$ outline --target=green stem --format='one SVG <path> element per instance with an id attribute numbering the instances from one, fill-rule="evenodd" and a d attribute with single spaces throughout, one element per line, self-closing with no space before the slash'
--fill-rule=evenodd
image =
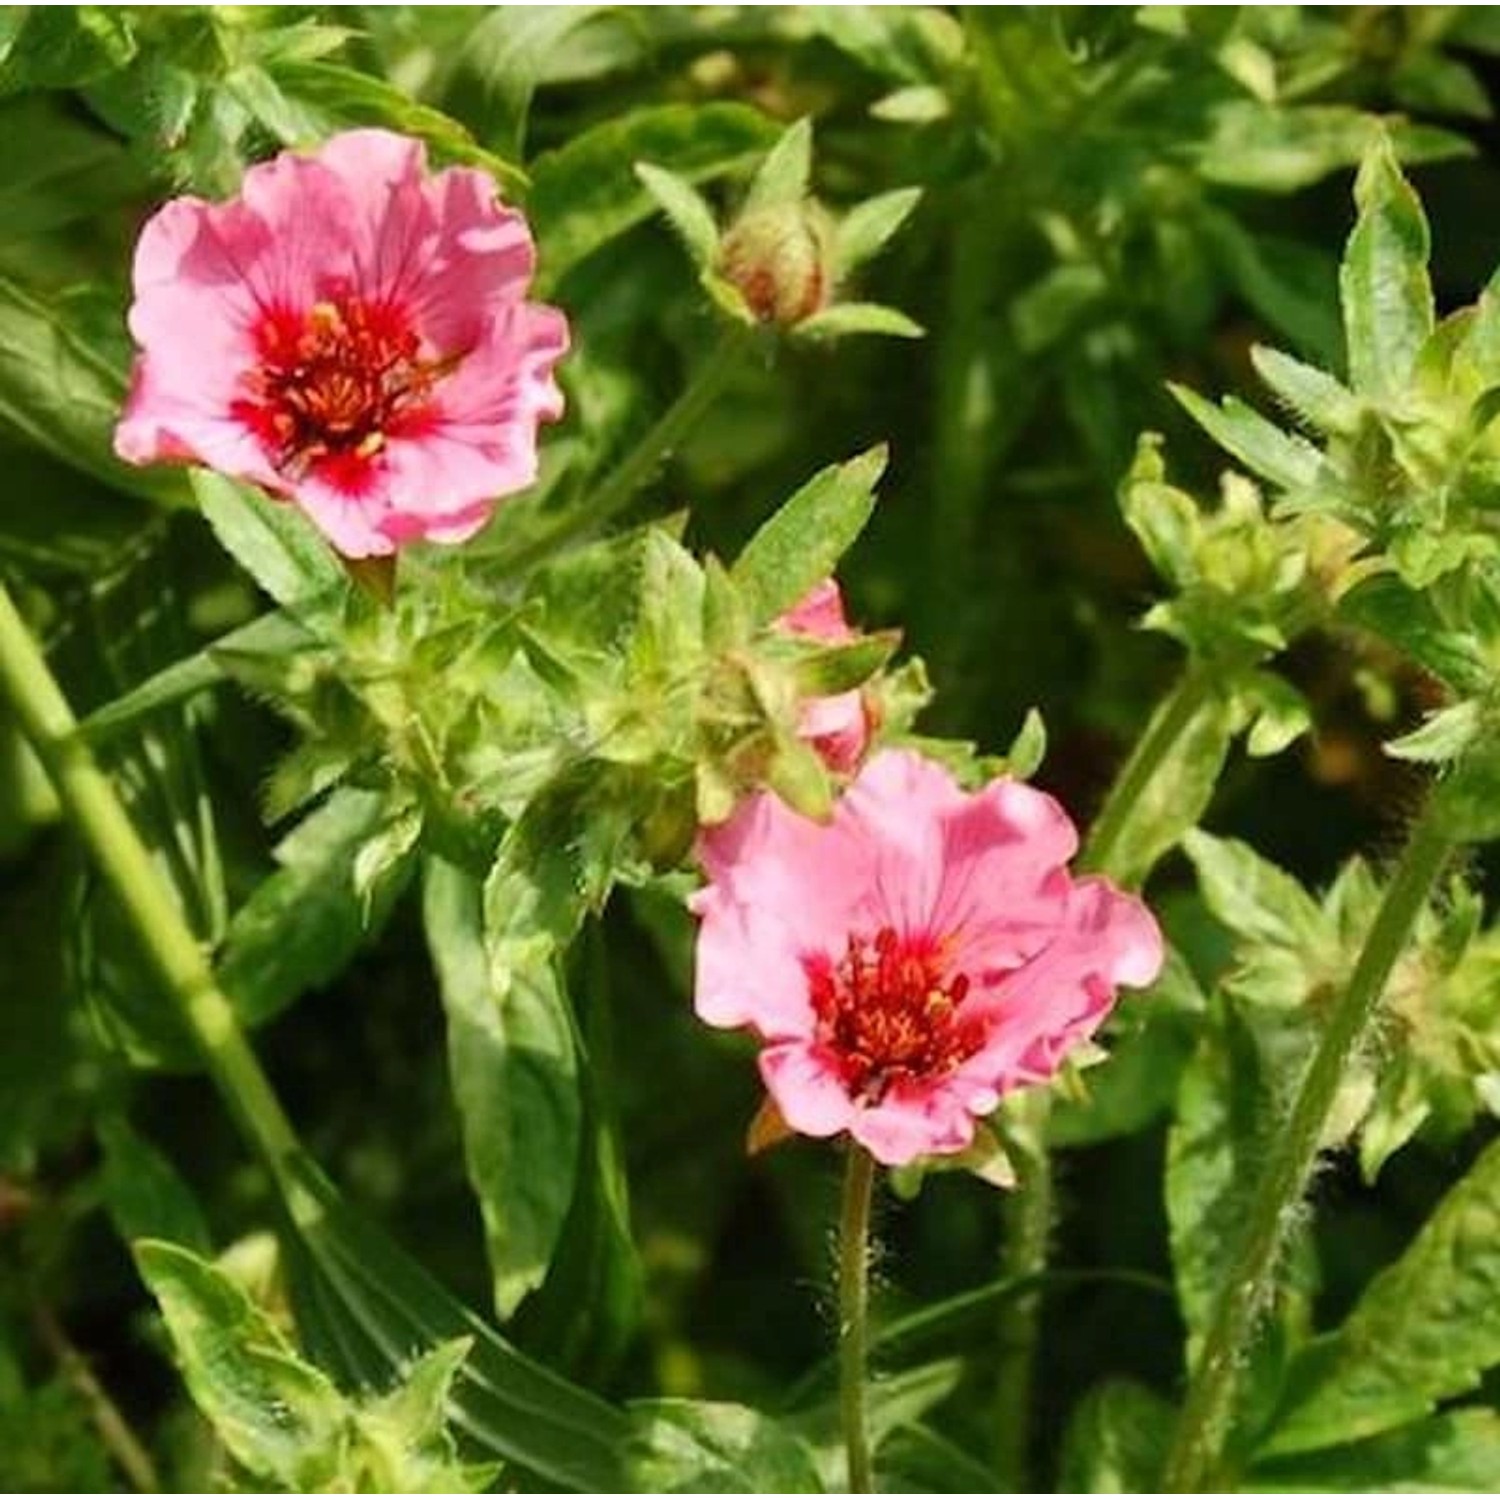
<path id="1" fill-rule="evenodd" d="M 681 393 L 586 501 L 558 516 L 502 558 L 507 573 L 517 573 L 546 558 L 579 535 L 599 527 L 623 510 L 681 443 L 716 399 L 756 335 L 755 331 L 737 325 L 724 332 L 706 358 L 693 373 Z"/>
<path id="2" fill-rule="evenodd" d="M 1164 1491 L 1194 1494 L 1212 1479 L 1214 1484 L 1231 1424 L 1238 1372 L 1252 1340 L 1257 1316 L 1273 1290 L 1277 1264 L 1289 1224 L 1303 1196 L 1349 1059 L 1366 1031 L 1396 963 L 1446 861 L 1456 846 L 1436 794 L 1413 830 L 1367 936 L 1347 987 L 1332 1012 L 1249 1207 L 1238 1249 L 1230 1265 L 1191 1379 L 1162 1477 Z"/>
<path id="3" fill-rule="evenodd" d="M 840 1409 L 848 1466 L 848 1488 L 851 1493 L 873 1493 L 873 1476 L 865 1407 L 865 1391 L 868 1333 L 869 1222 L 875 1171 L 874 1159 L 861 1147 L 851 1142 L 848 1151 L 840 1223 L 839 1254 L 839 1311 Z"/>
<path id="4" fill-rule="evenodd" d="M 993 1463 L 999 1492 L 1026 1492 L 1028 1485 L 1030 1423 L 1036 1354 L 1040 1336 L 1042 1301 L 1041 1279 L 1046 1272 L 1054 1209 L 1053 1177 L 1045 1137 L 1051 1102 L 1050 1095 L 1039 1089 L 1020 1096 L 1014 1104 L 1019 1114 L 1015 1130 L 1007 1133 L 1006 1145 L 1017 1173 L 1016 1188 L 1003 1200 L 1002 1278 L 1033 1282 L 1032 1288 L 1016 1297 L 1002 1308 L 998 1338 Z"/>
<path id="5" fill-rule="evenodd" d="M 1090 830 L 1079 861 L 1085 868 L 1109 876 L 1117 876 L 1114 867 L 1137 803 L 1213 691 L 1214 679 L 1206 669 L 1190 665 L 1159 707 L 1116 778 Z"/>
<path id="6" fill-rule="evenodd" d="M 1118 775 L 1091 830 L 1080 861 L 1084 867 L 1119 879 L 1114 867 L 1140 800 L 1212 692 L 1212 677 L 1191 665 L 1160 705 Z M 1046 1138 L 1051 1098 L 1038 1090 L 1024 1101 L 1021 1137 L 1011 1150 L 1019 1181 L 1002 1208 L 1004 1236 L 1001 1263 L 1004 1277 L 1038 1280 L 1046 1273 L 1054 1207 L 1053 1173 Z M 1039 1292 L 1008 1302 L 1002 1310 L 997 1337 L 997 1377 L 994 1416 L 994 1467 L 1002 1489 L 1020 1491 L 1026 1483 L 1034 1370 L 1041 1329 L 1041 1296 Z"/>
<path id="7" fill-rule="evenodd" d="M 15 709 L 21 728 L 51 780 L 63 806 L 121 904 L 147 958 L 175 1002 L 211 1073 L 244 1130 L 284 1186 L 286 1168 L 301 1147 L 241 1030 L 230 1001 L 219 988 L 207 958 L 112 785 L 81 736 L 72 711 L 5 587 L 0 583 L 0 689 Z"/>

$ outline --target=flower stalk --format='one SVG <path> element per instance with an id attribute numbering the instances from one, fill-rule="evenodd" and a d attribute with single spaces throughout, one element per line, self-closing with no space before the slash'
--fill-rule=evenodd
<path id="1" fill-rule="evenodd" d="M 873 1493 L 873 1472 L 867 1422 L 865 1392 L 868 1338 L 869 1226 L 876 1162 L 866 1150 L 851 1141 L 847 1154 L 839 1232 L 839 1346 L 841 1422 L 847 1458 L 849 1492 Z"/>
<path id="2" fill-rule="evenodd" d="M 22 731 L 50 779 L 64 809 L 119 902 L 147 958 L 197 1044 L 210 1073 L 244 1131 L 295 1206 L 296 1195 L 290 1169 L 302 1148 L 246 1039 L 229 1000 L 218 985 L 206 953 L 188 925 L 114 787 L 77 731 L 77 720 L 4 585 L 0 583 L 0 691 L 15 711 Z"/>
<path id="3" fill-rule="evenodd" d="M 584 503 L 568 509 L 502 556 L 505 573 L 515 575 L 556 553 L 577 537 L 606 523 L 622 511 L 676 450 L 721 393 L 756 334 L 754 330 L 736 326 L 725 331 L 689 379 L 679 395 Z"/>
<path id="4" fill-rule="evenodd" d="M 1331 1013 L 1248 1211 L 1238 1251 L 1230 1265 L 1186 1395 L 1160 1482 L 1165 1492 L 1193 1493 L 1219 1481 L 1218 1472 L 1231 1427 L 1238 1372 L 1255 1331 L 1255 1320 L 1272 1293 L 1277 1266 L 1294 1209 L 1303 1197 L 1347 1065 L 1367 1030 L 1395 966 L 1442 871 L 1455 847 L 1441 793 L 1434 794 L 1411 834 L 1343 994 Z"/>
<path id="5" fill-rule="evenodd" d="M 1081 868 L 1117 879 L 1117 862 L 1138 803 L 1212 694 L 1212 680 L 1206 670 L 1190 665 L 1172 688 L 1119 771 L 1079 856 Z M 1054 1208 L 1052 1163 L 1045 1143 L 1051 1096 L 1039 1090 L 1023 1101 L 1024 1129 L 1010 1151 L 1018 1173 L 1018 1183 L 1003 1205 L 1002 1277 L 1035 1283 L 1046 1274 Z M 998 1327 L 993 1466 L 1001 1489 L 1018 1490 L 1025 1488 L 1034 1370 L 1041 1329 L 1041 1292 L 1033 1291 L 1006 1302 Z"/>

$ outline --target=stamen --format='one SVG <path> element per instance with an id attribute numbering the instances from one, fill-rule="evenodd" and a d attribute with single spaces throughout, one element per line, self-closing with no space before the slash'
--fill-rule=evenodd
<path id="1" fill-rule="evenodd" d="M 852 932 L 847 939 L 844 956 L 836 963 L 824 954 L 804 961 L 811 1003 L 818 1019 L 820 1039 L 838 1055 L 846 1084 L 854 1095 L 875 1104 L 899 1081 L 940 1078 L 976 1051 L 983 1041 L 982 1028 L 958 1013 L 971 988 L 967 974 L 945 972 L 944 945 L 929 938 L 905 936 L 884 925 L 871 937 Z"/>

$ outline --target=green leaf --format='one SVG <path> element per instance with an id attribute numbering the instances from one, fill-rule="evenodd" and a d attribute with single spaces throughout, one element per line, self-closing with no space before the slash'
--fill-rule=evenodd
<path id="1" fill-rule="evenodd" d="M 4 29 L 0 29 L 0 96 L 26 89 L 72 89 L 127 64 L 137 51 L 133 16 L 115 6 L 8 6 Z"/>
<path id="2" fill-rule="evenodd" d="M 81 722 L 80 731 L 93 745 L 102 744 L 160 710 L 169 707 L 221 683 L 230 677 L 221 660 L 221 653 L 251 652 L 258 655 L 287 656 L 310 644 L 313 638 L 297 623 L 278 611 L 266 614 L 220 637 L 210 646 L 150 676 L 137 687 L 90 714 Z"/>
<path id="3" fill-rule="evenodd" d="M 472 119 L 482 139 L 495 141 L 506 155 L 521 158 L 532 95 L 544 75 L 549 60 L 570 34 L 608 12 L 609 7 L 596 5 L 565 5 L 519 6 L 496 6 L 462 41 L 458 101 L 466 118 Z"/>
<path id="4" fill-rule="evenodd" d="M 852 640 L 819 647 L 797 657 L 794 668 L 796 688 L 799 695 L 815 697 L 838 695 L 860 687 L 887 663 L 900 643 L 899 632 L 892 631 L 856 637 Z"/>
<path id="5" fill-rule="evenodd" d="M 1216 837 L 1194 829 L 1183 838 L 1183 847 L 1196 869 L 1204 899 L 1212 913 L 1239 936 L 1252 942 L 1287 948 L 1296 951 L 1316 950 L 1325 928 L 1320 908 L 1298 881 L 1239 840 Z"/>
<path id="6" fill-rule="evenodd" d="M 1200 706 L 1138 798 L 1110 860 L 1109 876 L 1129 888 L 1139 887 L 1158 861 L 1199 821 L 1211 799 L 1230 748 L 1234 721 L 1230 705 L 1215 696 Z M 1166 702 L 1155 711 L 1157 716 L 1171 708 Z M 1143 731 L 1150 735 L 1157 718 Z"/>
<path id="7" fill-rule="evenodd" d="M 1158 1488 L 1158 1477 L 1170 1440 L 1175 1411 L 1169 1403 L 1142 1384 L 1115 1378 L 1093 1388 L 1076 1409 L 1065 1436 L 1058 1487 L 1061 1493 L 1150 1493 Z"/>
<path id="8" fill-rule="evenodd" d="M 812 123 L 804 117 L 785 129 L 757 170 L 741 211 L 744 218 L 766 210 L 801 202 L 808 192 L 812 161 Z"/>
<path id="9" fill-rule="evenodd" d="M 1226 397 L 1218 407 L 1184 386 L 1169 383 L 1170 391 L 1191 416 L 1223 448 L 1257 474 L 1290 493 L 1300 491 L 1316 484 L 1324 463 L 1316 449 L 1304 439 L 1281 430 L 1235 397 Z"/>
<path id="10" fill-rule="evenodd" d="M 345 1400 L 322 1373 L 297 1358 L 286 1338 L 241 1289 L 208 1262 L 178 1246 L 146 1239 L 133 1246 L 139 1271 L 160 1304 L 188 1390 L 234 1459 L 252 1473 L 295 1491 L 322 1488 L 338 1470 L 337 1447 L 346 1422 Z"/>
<path id="11" fill-rule="evenodd" d="M 379 77 L 334 63 L 290 56 L 266 59 L 265 69 L 289 100 L 317 111 L 327 130 L 345 127 L 378 125 L 425 140 L 440 157 L 488 172 L 501 188 L 514 192 L 524 187 L 527 177 L 503 149 L 500 155 L 477 144 L 466 128 L 448 115 L 413 100 L 408 93 Z"/>
<path id="12" fill-rule="evenodd" d="M 483 1215 L 496 1306 L 502 1317 L 511 1315 L 524 1296 L 543 1283 L 574 1195 L 582 1133 L 579 1065 L 572 1020 L 558 970 L 560 954 L 582 916 L 569 891 L 544 888 L 524 857 L 529 847 L 525 831 L 508 839 L 486 888 L 465 872 L 436 859 L 427 863 L 424 885 L 424 920 L 448 1023 L 448 1050 L 453 1092 L 462 1122 L 467 1169 Z M 493 914 L 492 948 L 486 949 L 486 908 Z"/>
<path id="13" fill-rule="evenodd" d="M 869 334 L 911 338 L 925 337 L 925 329 L 901 311 L 880 304 L 857 302 L 845 302 L 834 304 L 796 323 L 793 328 L 797 336 L 812 339 L 832 339 L 850 335 Z"/>
<path id="14" fill-rule="evenodd" d="M 1435 326 L 1433 294 L 1428 274 L 1429 231 L 1419 198 L 1401 173 L 1389 140 L 1375 141 L 1361 165 L 1355 189 L 1358 219 L 1347 245 L 1340 272 L 1340 290 L 1346 334 L 1350 383 L 1355 393 L 1381 400 L 1398 399 L 1406 390 L 1420 350 Z"/>
<path id="15" fill-rule="evenodd" d="M 1491 1493 L 1500 1470 L 1500 1415 L 1491 1410 L 1466 1408 L 1407 1425 L 1359 1442 L 1255 1466 L 1240 1488 L 1260 1492 L 1315 1493 L 1363 1493 L 1429 1491 Z"/>
<path id="16" fill-rule="evenodd" d="M 113 1115 L 101 1121 L 97 1130 L 104 1157 L 102 1180 L 104 1201 L 117 1232 L 128 1241 L 150 1238 L 168 1240 L 181 1247 L 205 1255 L 211 1252 L 211 1240 L 200 1206 L 173 1166 L 153 1147 L 133 1131 L 123 1117 Z"/>
<path id="17" fill-rule="evenodd" d="M 775 124 L 755 110 L 741 104 L 717 103 L 700 106 L 677 104 L 640 109 L 585 130 L 558 149 L 540 156 L 532 165 L 533 185 L 526 204 L 539 245 L 538 295 L 549 295 L 575 265 L 650 217 L 658 207 L 656 198 L 635 172 L 637 162 L 648 162 L 696 185 L 736 171 L 751 161 L 775 134 Z"/>
<path id="18" fill-rule="evenodd" d="M 874 488 L 884 470 L 888 453 L 881 445 L 845 463 L 824 468 L 801 488 L 754 534 L 731 569 L 731 577 L 744 596 L 751 619 L 764 624 L 796 605 L 813 586 L 832 575 L 840 558 L 861 532 L 875 506 Z"/>
<path id="19" fill-rule="evenodd" d="M 649 1493 L 822 1493 L 822 1486 L 810 1452 L 802 1442 L 770 1418 L 748 1408 L 732 1404 L 663 1399 L 636 1403 L 630 1408 L 631 1434 L 627 1460 L 632 1489 Z"/>
<path id="20" fill-rule="evenodd" d="M 633 170 L 667 217 L 682 240 L 695 264 L 701 270 L 712 265 L 718 252 L 719 232 L 712 208 L 691 184 L 676 174 L 644 162 L 638 162 Z"/>
<path id="21" fill-rule="evenodd" d="M 299 1327 L 320 1362 L 354 1384 L 381 1389 L 403 1376 L 414 1349 L 426 1349 L 460 1336 L 474 1341 L 449 1403 L 449 1416 L 483 1454 L 498 1458 L 559 1487 L 586 1492 L 620 1492 L 626 1424 L 624 1413 L 524 1356 L 472 1311 L 460 1304 L 380 1230 L 357 1214 L 309 1163 L 298 1162 L 289 1193 L 295 1236 L 289 1243 Z"/>
<path id="22" fill-rule="evenodd" d="M 833 235 L 831 272 L 834 283 L 839 285 L 854 270 L 877 255 L 914 210 L 921 196 L 921 188 L 904 188 L 885 193 L 858 203 L 837 222 Z"/>
<path id="23" fill-rule="evenodd" d="M 1440 763 L 1456 759 L 1472 746 L 1484 730 L 1481 704 L 1475 700 L 1466 700 L 1428 715 L 1418 729 L 1387 742 L 1384 748 L 1387 754 L 1397 759 L 1421 763 Z"/>
<path id="24" fill-rule="evenodd" d="M 1038 708 L 1032 707 L 1027 710 L 1021 726 L 1005 754 L 1007 773 L 1022 780 L 1029 780 L 1043 764 L 1047 750 L 1047 729 Z"/>
<path id="25" fill-rule="evenodd" d="M 1288 1375 L 1285 1400 L 1261 1455 L 1300 1453 L 1362 1438 L 1428 1415 L 1436 1404 L 1475 1388 L 1485 1372 L 1500 1361 L 1500 1145 L 1492 1143 L 1422 1227 L 1405 1253 L 1372 1280 L 1340 1329 L 1316 1340 L 1299 1353 Z"/>
<path id="26" fill-rule="evenodd" d="M 288 502 L 273 500 L 246 486 L 207 470 L 193 470 L 190 478 L 204 515 L 224 548 L 244 567 L 271 598 L 295 614 L 305 616 L 312 607 L 347 587 L 347 578 L 330 547 L 303 514 Z"/>
<path id="27" fill-rule="evenodd" d="M 159 503 L 180 504 L 187 498 L 181 472 L 165 468 L 137 469 L 113 457 L 113 434 L 126 394 L 125 375 L 108 356 L 91 346 L 62 312 L 0 275 L 0 421 L 69 466 L 100 479 L 109 486 Z"/>
<path id="28" fill-rule="evenodd" d="M 334 979 L 378 928 L 393 905 L 412 867 L 409 857 L 387 872 L 367 901 L 356 891 L 352 872 L 358 852 L 378 832 L 386 816 L 382 794 L 341 787 L 282 840 L 275 853 L 282 868 L 261 883 L 232 917 L 216 968 L 243 1024 L 259 1026 L 304 993 Z"/>
<path id="29" fill-rule="evenodd" d="M 1252 362 L 1261 378 L 1292 410 L 1300 420 L 1326 434 L 1348 437 L 1353 435 L 1359 424 L 1362 408 L 1358 399 L 1334 377 L 1283 352 L 1258 344 L 1251 351 Z"/>
<path id="30" fill-rule="evenodd" d="M 1417 662 L 1463 694 L 1481 692 L 1489 686 L 1490 672 L 1477 643 L 1469 631 L 1451 626 L 1440 616 L 1429 593 L 1412 588 L 1392 574 L 1381 574 L 1364 581 L 1339 600 L 1340 620 L 1376 633 L 1414 658 Z"/>
<path id="31" fill-rule="evenodd" d="M 1151 433 L 1141 435 L 1132 467 L 1119 493 L 1123 516 L 1159 575 L 1180 589 L 1193 581 L 1198 571 L 1197 553 L 1203 528 L 1198 507 L 1187 493 L 1166 483 L 1160 435 Z"/>

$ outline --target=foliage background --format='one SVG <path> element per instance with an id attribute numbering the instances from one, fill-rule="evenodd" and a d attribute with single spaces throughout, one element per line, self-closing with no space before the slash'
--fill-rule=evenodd
<path id="1" fill-rule="evenodd" d="M 419 130 L 457 159 L 481 150 L 527 166 L 549 293 L 575 320 L 570 406 L 538 506 L 562 505 L 672 398 L 713 337 L 713 313 L 681 250 L 628 175 L 638 156 L 697 173 L 726 206 L 781 123 L 814 118 L 817 190 L 834 205 L 917 184 L 923 201 L 860 289 L 923 323 L 925 340 L 847 339 L 750 360 L 640 506 L 641 515 L 687 509 L 690 543 L 731 557 L 777 501 L 816 468 L 886 440 L 893 458 L 874 521 L 841 570 L 854 619 L 901 629 L 939 688 L 924 725 L 1002 749 L 1035 704 L 1050 732 L 1040 783 L 1086 818 L 1174 669 L 1175 648 L 1133 628 L 1157 586 L 1114 501 L 1141 430 L 1164 432 L 1177 474 L 1208 493 L 1222 462 L 1166 392 L 1169 378 L 1208 392 L 1250 390 L 1252 341 L 1336 361 L 1335 274 L 1367 112 L 1394 113 L 1434 228 L 1439 305 L 1468 300 L 1500 259 L 1492 86 L 1500 20 L 1490 8 L 1262 8 L 980 12 L 847 8 L 35 9 L 0 10 L 0 569 L 22 590 L 80 710 L 102 704 L 255 612 L 253 588 L 214 544 L 174 476 L 124 474 L 106 454 L 123 375 L 128 251 L 143 214 L 172 190 L 224 191 L 240 162 L 355 121 Z M 117 1045 L 133 979 L 108 941 L 94 886 L 13 731 L 0 719 L 0 1474 L 13 1489 L 109 1487 L 121 1481 L 61 1340 L 82 1350 L 173 1488 L 200 1484 L 222 1460 L 179 1388 L 154 1311 L 111 1221 L 143 1176 L 121 1118 L 177 1166 L 218 1245 L 232 1244 L 252 1279 L 265 1263 L 270 1197 L 207 1083 L 186 1069 L 129 1070 Z M 742 1138 L 758 1094 L 745 1045 L 699 1027 L 686 1004 L 687 920 L 663 897 L 619 899 L 582 945 L 583 1025 L 608 1078 L 629 1184 L 640 1281 L 582 1322 L 530 1303 L 510 1328 L 519 1343 L 609 1393 L 710 1396 L 774 1409 L 827 1352 L 835 1162 L 813 1142 L 746 1159 Z M 491 1286 L 450 1096 L 440 1007 L 413 885 L 361 943 L 334 936 L 294 974 L 257 1043 L 313 1153 L 339 1183 L 469 1303 L 487 1306 Z M 1054 1280 L 1047 1286 L 1034 1472 L 1054 1474 L 1064 1425 L 1086 1389 L 1116 1373 L 1171 1392 L 1182 1360 L 1160 1195 L 1167 1103 L 1191 1039 L 1166 1027 L 1126 1118 L 1090 1125 L 1060 1156 Z M 1380 857 L 1397 844 L 1415 787 L 1378 746 L 1435 702 L 1431 680 L 1351 639 L 1320 634 L 1294 649 L 1286 670 L 1312 703 L 1317 733 L 1275 760 L 1233 759 L 1207 820 L 1320 887 L 1352 848 Z M 222 690 L 151 722 L 118 750 L 142 814 L 170 831 L 211 930 L 274 869 L 264 780 L 291 740 L 284 723 L 245 694 Z M 1368 1186 L 1351 1161 L 1330 1164 L 1319 1185 L 1317 1321 L 1336 1321 L 1483 1145 L 1483 1127 L 1443 1149 L 1410 1145 Z M 884 1318 L 996 1280 L 1000 1202 L 980 1181 L 947 1173 L 883 1213 L 879 1277 Z M 987 1451 L 988 1397 L 980 1361 L 930 1367 L 930 1428 L 971 1452 Z M 1177 855 L 1151 887 L 1173 937 L 1207 978 L 1229 947 Z M 943 1361 L 985 1349 L 997 1317 L 993 1299 L 957 1308 L 929 1350 Z M 584 141 L 603 166 L 569 172 Z"/>

